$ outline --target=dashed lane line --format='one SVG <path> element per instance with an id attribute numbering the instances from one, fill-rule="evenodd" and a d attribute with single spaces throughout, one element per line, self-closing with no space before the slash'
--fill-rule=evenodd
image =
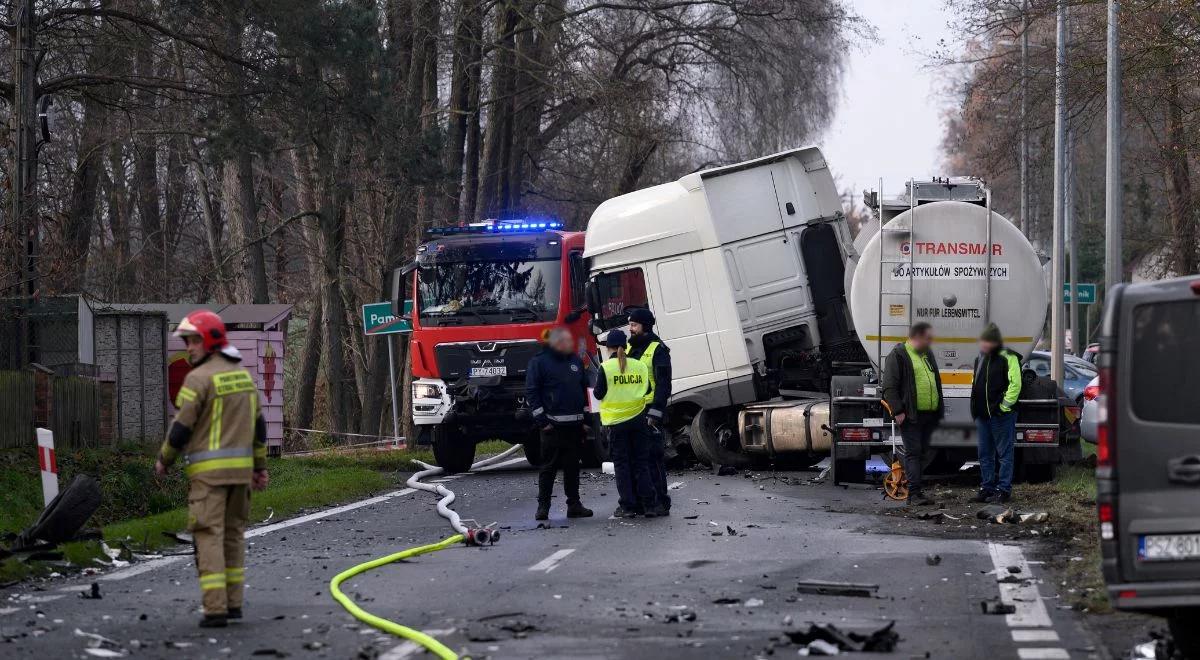
<path id="1" fill-rule="evenodd" d="M 1006 615 L 1006 623 L 1011 629 L 1013 641 L 1018 644 L 1027 643 L 1042 644 L 1059 642 L 1059 636 L 1053 629 L 1053 624 L 1022 551 L 1018 546 L 992 542 L 987 545 L 995 567 L 994 574 L 998 584 L 1001 601 L 1014 607 L 1016 612 Z M 1069 660 L 1070 655 L 1066 648 L 1043 646 L 1036 647 L 1023 646 L 1016 648 L 1019 660 Z"/>
<path id="2" fill-rule="evenodd" d="M 537 571 L 549 573 L 555 569 L 564 559 L 576 550 L 572 548 L 568 548 L 559 550 L 537 563 L 529 567 L 529 571 Z"/>

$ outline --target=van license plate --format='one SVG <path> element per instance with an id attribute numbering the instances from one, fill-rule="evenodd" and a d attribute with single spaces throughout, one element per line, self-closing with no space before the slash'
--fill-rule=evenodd
<path id="1" fill-rule="evenodd" d="M 507 370 L 506 366 L 494 366 L 490 367 L 474 367 L 470 368 L 469 375 L 471 377 L 480 377 L 503 376 L 507 376 Z"/>
<path id="2" fill-rule="evenodd" d="M 1138 558 L 1143 561 L 1164 561 L 1200 559 L 1200 534 L 1185 534 L 1181 535 L 1143 535 L 1139 537 Z"/>

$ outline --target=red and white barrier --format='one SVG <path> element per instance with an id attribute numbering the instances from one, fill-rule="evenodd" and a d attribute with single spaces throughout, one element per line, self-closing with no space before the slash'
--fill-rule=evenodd
<path id="1" fill-rule="evenodd" d="M 47 506 L 59 493 L 58 471 L 52 431 L 42 428 L 36 428 L 39 464 L 44 498 L 44 502 Z"/>

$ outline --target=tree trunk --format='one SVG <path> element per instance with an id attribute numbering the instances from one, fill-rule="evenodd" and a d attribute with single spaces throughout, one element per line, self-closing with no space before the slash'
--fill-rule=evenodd
<path id="1" fill-rule="evenodd" d="M 1167 81 L 1166 116 L 1166 142 L 1164 146 L 1169 212 L 1172 236 L 1169 265 L 1173 276 L 1189 275 L 1197 272 L 1197 225 L 1191 180 L 1189 160 L 1189 149 L 1184 123 L 1179 84 L 1179 75 L 1174 64 L 1166 70 Z"/>
<path id="2" fill-rule="evenodd" d="M 459 0 L 456 19 L 446 137 L 443 160 L 446 179 L 442 189 L 443 208 L 440 220 L 461 222 L 463 218 L 460 212 L 464 149 L 468 132 L 468 121 L 471 110 L 471 92 L 473 71 L 478 69 L 482 34 L 482 8 L 480 0 Z"/>
<path id="3" fill-rule="evenodd" d="M 475 214 L 476 221 L 498 216 L 505 206 L 508 195 L 507 185 L 509 180 L 507 169 L 512 142 L 515 84 L 515 57 L 516 41 L 514 32 L 520 18 L 517 6 L 518 0 L 500 0 L 497 5 L 494 29 L 496 40 L 489 113 L 486 132 L 484 136 Z"/>
<path id="4" fill-rule="evenodd" d="M 232 249 L 242 254 L 239 282 L 239 296 L 242 300 L 260 304 L 270 302 L 261 230 L 257 220 L 257 203 L 254 186 L 252 154 L 248 145 L 251 132 L 244 97 L 245 85 L 245 73 L 242 66 L 231 60 L 225 63 L 227 83 L 229 91 L 225 109 L 230 134 L 236 137 L 224 147 L 229 151 L 223 164 L 225 206 L 233 240 Z M 245 16 L 245 6 L 237 0 L 227 0 L 225 47 L 227 53 L 241 55 Z"/>

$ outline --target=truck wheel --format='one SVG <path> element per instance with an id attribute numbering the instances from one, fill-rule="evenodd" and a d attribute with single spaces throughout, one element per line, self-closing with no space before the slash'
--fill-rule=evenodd
<path id="1" fill-rule="evenodd" d="M 434 457 L 438 465 L 444 469 L 446 473 L 451 474 L 468 471 L 474 461 L 475 449 L 475 443 L 462 435 L 442 425 L 437 425 L 432 428 L 432 445 Z"/>
<path id="2" fill-rule="evenodd" d="M 838 483 L 866 483 L 866 461 L 858 459 L 835 459 L 834 471 Z"/>
<path id="3" fill-rule="evenodd" d="M 739 468 L 748 467 L 751 463 L 750 457 L 737 451 L 731 450 L 721 445 L 721 436 L 727 433 L 736 433 L 728 423 L 728 416 L 716 411 L 701 411 L 693 418 L 690 433 L 690 444 L 698 460 L 708 465 L 728 465 Z"/>
<path id="4" fill-rule="evenodd" d="M 1054 479 L 1056 472 L 1056 466 L 1051 463 L 1024 463 L 1017 467 L 1020 471 L 1021 481 L 1029 483 L 1047 483 Z"/>
<path id="5" fill-rule="evenodd" d="M 1185 658 L 1200 658 L 1200 633 L 1195 624 L 1200 614 L 1200 608 L 1182 608 L 1174 611 L 1168 618 L 1169 626 L 1177 651 Z"/>
<path id="6" fill-rule="evenodd" d="M 588 468 L 600 468 L 602 463 L 609 460 L 609 453 L 606 435 L 599 424 L 592 424 L 587 432 L 586 445 L 581 457 L 581 466 Z"/>

